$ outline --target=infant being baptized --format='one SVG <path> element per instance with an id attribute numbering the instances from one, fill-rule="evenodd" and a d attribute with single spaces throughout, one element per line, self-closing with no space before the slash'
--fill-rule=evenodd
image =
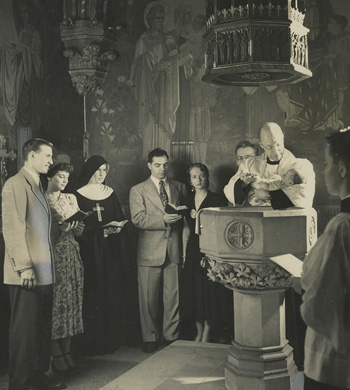
<path id="1" fill-rule="evenodd" d="M 306 174 L 303 168 L 303 164 L 298 161 L 290 167 L 282 176 L 278 175 L 271 176 L 270 178 L 263 178 L 262 176 L 256 175 L 254 176 L 254 180 L 251 184 L 252 189 L 249 193 L 248 198 L 248 203 L 252 206 L 270 206 L 271 204 L 269 198 L 268 191 L 272 191 L 292 186 L 297 186 L 305 183 L 307 179 L 306 178 Z M 254 191 L 260 189 L 264 190 L 266 191 Z M 266 196 L 261 197 L 261 192 Z"/>

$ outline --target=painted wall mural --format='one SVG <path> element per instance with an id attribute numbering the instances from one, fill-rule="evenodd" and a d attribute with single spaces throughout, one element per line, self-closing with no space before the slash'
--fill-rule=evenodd
<path id="1" fill-rule="evenodd" d="M 111 27 L 116 34 L 116 40 L 112 48 L 117 54 L 116 62 L 110 64 L 106 81 L 87 100 L 87 115 L 91 154 L 103 154 L 113 165 L 109 181 L 123 201 L 127 203 L 129 187 L 148 176 L 145 158 L 150 149 L 157 146 L 165 147 L 172 156 L 172 175 L 184 180 L 183 173 L 190 162 L 199 161 L 208 165 L 211 173 L 211 188 L 220 192 L 235 170 L 234 149 L 238 142 L 245 139 L 256 140 L 259 127 L 264 120 L 274 120 L 281 124 L 286 136 L 286 146 L 298 156 L 309 158 L 315 166 L 317 178 L 316 204 L 332 204 L 334 200 L 324 190 L 322 152 L 324 135 L 332 128 L 350 125 L 349 55 L 350 43 L 350 3 L 339 0 L 308 0 L 308 13 L 304 22 L 310 28 L 309 41 L 309 60 L 314 76 L 300 84 L 262 88 L 220 87 L 201 82 L 204 69 L 203 36 L 205 29 L 205 0 L 187 1 L 183 0 L 165 1 L 130 0 L 121 4 L 118 12 L 123 15 L 123 21 Z M 62 20 L 62 13 L 57 2 L 44 7 L 44 0 L 26 3 L 35 5 L 34 12 L 17 14 L 17 28 L 6 28 L 7 41 L 11 32 L 16 36 L 22 30 L 22 37 L 35 56 L 41 34 L 41 60 L 43 67 L 43 93 L 40 99 L 41 125 L 35 129 L 34 135 L 46 136 L 56 144 L 60 151 L 70 154 L 78 172 L 82 163 L 81 144 L 83 125 L 83 101 L 74 91 L 67 70 L 67 59 L 62 56 L 63 46 L 59 36 L 59 24 Z M 6 128 L 4 110 L 1 103 L 2 127 Z"/>
<path id="2" fill-rule="evenodd" d="M 189 4 L 183 1 L 153 1 L 141 6 L 141 2 L 132 4 L 129 9 L 138 10 L 139 25 L 134 20 L 120 30 L 114 49 L 118 54 L 117 60 L 111 65 L 104 85 L 97 89 L 94 95 L 88 98 L 88 125 L 91 153 L 101 153 L 114 163 L 116 175 L 126 190 L 125 195 L 118 193 L 122 198 L 127 199 L 127 192 L 131 185 L 144 178 L 148 173 L 147 169 L 141 169 L 149 151 L 156 147 L 162 147 L 168 151 L 174 164 L 173 175 L 177 176 L 178 171 L 185 170 L 189 162 L 199 161 L 215 168 L 218 164 L 223 165 L 228 179 L 234 169 L 232 165 L 235 145 L 244 136 L 245 110 L 245 96 L 241 88 L 220 88 L 200 81 L 204 71 L 204 58 L 203 35 L 205 31 L 205 12 L 204 1 L 197 0 Z M 139 166 L 139 176 L 120 178 L 120 170 L 135 164 Z M 212 188 L 222 187 L 225 183 L 213 176 Z M 134 16 L 135 12 L 125 12 Z M 136 26 L 132 31 L 128 26 Z"/>

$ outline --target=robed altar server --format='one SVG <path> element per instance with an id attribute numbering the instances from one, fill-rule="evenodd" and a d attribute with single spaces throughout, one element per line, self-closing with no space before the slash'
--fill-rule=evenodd
<path id="1" fill-rule="evenodd" d="M 301 286 L 304 291 L 302 298 L 301 314 L 307 326 L 305 342 L 305 366 L 304 371 L 305 377 L 304 390 L 341 390 L 350 389 L 350 246 L 350 159 L 349 155 L 350 143 L 350 132 L 349 128 L 328 135 L 325 157 L 325 180 L 328 193 L 341 198 L 340 213 L 330 220 L 324 232 L 304 260 L 301 281 Z"/>

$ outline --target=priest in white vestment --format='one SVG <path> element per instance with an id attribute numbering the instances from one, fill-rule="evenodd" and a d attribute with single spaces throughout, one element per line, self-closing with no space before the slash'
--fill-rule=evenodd
<path id="1" fill-rule="evenodd" d="M 299 207 L 303 208 L 312 207 L 312 203 L 315 191 L 315 175 L 313 169 L 309 169 L 306 175 L 306 179 L 303 184 L 293 185 L 285 188 L 272 191 L 261 189 L 252 188 L 250 184 L 254 182 L 258 176 L 267 179 L 271 178 L 276 175 L 283 176 L 296 162 L 295 156 L 288 150 L 284 146 L 284 135 L 279 125 L 273 122 L 266 122 L 262 127 L 260 131 L 260 145 L 264 151 L 260 156 L 249 158 L 241 164 L 236 174 L 230 180 L 224 189 L 225 196 L 234 206 L 239 205 L 245 205 L 248 195 L 254 191 L 254 195 L 268 202 L 275 209 L 282 209 L 290 207 Z"/>

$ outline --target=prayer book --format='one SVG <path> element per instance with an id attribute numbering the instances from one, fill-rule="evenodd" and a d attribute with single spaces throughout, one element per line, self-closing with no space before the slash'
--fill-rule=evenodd
<path id="1" fill-rule="evenodd" d="M 128 221 L 129 220 L 124 220 L 122 221 L 112 221 L 102 226 L 103 227 L 123 227 Z"/>
<path id="2" fill-rule="evenodd" d="M 65 220 L 64 221 L 64 222 L 69 223 L 75 222 L 79 222 L 83 220 L 93 213 L 92 211 L 87 212 L 81 211 L 83 210 L 78 210 L 77 212 L 70 217 Z"/>
<path id="3" fill-rule="evenodd" d="M 303 262 L 292 254 L 285 254 L 283 255 L 276 256 L 268 258 L 270 259 L 270 260 L 277 264 L 291 274 L 292 276 L 301 278 Z"/>
<path id="4" fill-rule="evenodd" d="M 188 207 L 183 205 L 177 206 L 176 206 L 170 203 L 168 203 L 165 207 L 165 212 L 169 214 L 178 214 L 183 216 L 188 208 L 186 208 Z"/>

